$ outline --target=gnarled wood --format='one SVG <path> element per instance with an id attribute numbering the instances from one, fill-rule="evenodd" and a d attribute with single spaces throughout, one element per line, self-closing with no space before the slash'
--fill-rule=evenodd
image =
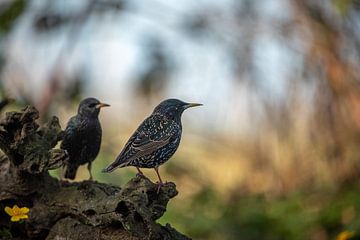
<path id="1" fill-rule="evenodd" d="M 144 176 L 138 176 L 130 180 L 123 188 L 94 181 L 87 181 L 70 183 L 66 182 L 60 182 L 48 174 L 48 170 L 60 167 L 68 160 L 67 153 L 60 149 L 53 149 L 62 136 L 62 131 L 57 118 L 53 117 L 48 123 L 41 127 L 36 122 L 39 116 L 37 110 L 32 107 L 27 107 L 21 111 L 7 113 L 4 119 L 0 120 L 0 147 L 6 155 L 0 157 L 0 230 L 0 234 L 6 232 L 11 234 L 13 238 L 22 239 L 136 239 L 190 239 L 179 233 L 169 225 L 163 226 L 155 222 L 165 213 L 168 201 L 177 195 L 175 183 L 168 183 L 163 186 L 157 195 L 157 186 Z M 30 207 L 29 218 L 22 223 L 11 223 L 9 218 L 2 209 L 13 204 Z"/>

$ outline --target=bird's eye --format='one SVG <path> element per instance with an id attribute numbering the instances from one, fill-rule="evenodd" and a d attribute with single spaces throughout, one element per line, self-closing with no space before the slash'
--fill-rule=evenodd
<path id="1" fill-rule="evenodd" d="M 88 107 L 92 108 L 96 107 L 97 104 L 96 103 L 92 103 L 88 105 L 90 106 Z"/>

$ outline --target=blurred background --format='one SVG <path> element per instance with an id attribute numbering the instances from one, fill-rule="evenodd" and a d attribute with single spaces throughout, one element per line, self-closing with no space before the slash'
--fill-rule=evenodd
<path id="1" fill-rule="evenodd" d="M 160 101 L 167 98 L 178 98 L 186 101 L 203 103 L 204 107 L 187 110 L 183 116 L 184 131 L 181 146 L 173 158 L 159 169 L 164 179 L 177 183 L 179 195 L 170 203 L 161 223 L 170 222 L 174 227 L 195 239 L 257 239 L 312 239 L 316 240 L 339 239 L 348 233 L 356 240 L 360 230 L 360 2 L 355 0 L 204 0 L 194 1 L 156 0 L 150 1 L 130 0 L 28 0 L 0 0 L 0 96 L 17 100 L 5 110 L 17 110 L 29 103 L 39 108 L 42 123 L 52 115 L 59 116 L 63 129 L 70 117 L 76 114 L 77 106 L 81 99 L 90 96 L 112 105 L 100 113 L 103 129 L 102 151 L 93 165 L 93 176 L 99 181 L 122 185 L 135 175 L 136 170 L 131 168 L 120 169 L 110 174 L 104 174 L 99 171 L 114 160 L 131 134 Z M 89 178 L 87 170 L 85 166 L 78 171 L 77 182 Z M 154 170 L 143 171 L 153 182 L 157 179 Z M 59 171 L 53 171 L 53 176 L 59 176 Z"/>

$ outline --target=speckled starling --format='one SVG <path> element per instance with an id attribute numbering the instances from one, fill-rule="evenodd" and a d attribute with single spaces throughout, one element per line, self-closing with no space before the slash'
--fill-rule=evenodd
<path id="1" fill-rule="evenodd" d="M 140 168 L 154 168 L 159 179 L 159 188 L 163 183 L 158 171 L 159 166 L 169 160 L 178 148 L 181 138 L 182 129 L 181 118 L 183 111 L 188 108 L 203 105 L 196 103 L 188 103 L 175 99 L 169 99 L 162 102 L 156 107 L 151 115 L 143 121 L 143 122 L 133 134 L 130 138 L 121 152 L 113 163 L 103 170 L 103 172 L 111 172 L 118 167 L 135 166 L 140 174 L 143 175 Z"/>
<path id="2" fill-rule="evenodd" d="M 91 168 L 92 161 L 94 161 L 98 154 L 100 148 L 102 135 L 102 129 L 98 117 L 101 107 L 111 106 L 101 102 L 94 98 L 86 98 L 80 102 L 77 114 L 70 119 L 65 130 L 64 137 L 60 148 L 66 150 L 69 156 L 69 160 L 66 166 L 65 178 L 71 179 L 75 178 L 77 169 L 79 166 L 87 163 L 90 176 L 90 180 L 92 179 Z"/>

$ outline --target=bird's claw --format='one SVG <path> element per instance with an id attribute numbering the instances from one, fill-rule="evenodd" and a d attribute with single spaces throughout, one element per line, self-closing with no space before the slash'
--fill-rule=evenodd
<path id="1" fill-rule="evenodd" d="M 60 187 L 63 187 L 69 184 L 70 183 L 66 180 L 64 179 L 60 179 L 62 180 L 59 180 L 59 183 Z"/>
<path id="2" fill-rule="evenodd" d="M 166 185 L 167 183 L 168 182 L 163 183 L 165 182 L 156 182 L 157 186 L 157 194 L 159 194 L 159 192 L 162 186 Z"/>
<path id="3" fill-rule="evenodd" d="M 136 173 L 136 177 L 144 177 L 144 174 L 142 173 L 138 173 L 140 172 Z"/>
<path id="4" fill-rule="evenodd" d="M 161 188 L 163 184 L 158 184 L 157 189 L 157 194 L 159 194 L 160 188 Z"/>
<path id="5" fill-rule="evenodd" d="M 161 182 L 157 181 L 156 183 L 158 186 L 158 184 L 162 185 L 166 185 L 168 182 L 167 181 L 163 182 Z"/>

